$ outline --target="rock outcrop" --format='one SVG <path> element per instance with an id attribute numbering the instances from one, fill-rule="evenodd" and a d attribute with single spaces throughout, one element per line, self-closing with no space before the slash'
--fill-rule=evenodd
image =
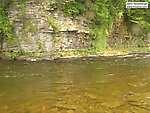
<path id="1" fill-rule="evenodd" d="M 4 48 L 8 48 L 3 50 L 6 51 L 18 51 L 22 50 L 26 52 L 45 52 L 64 51 L 68 51 L 80 49 L 86 49 L 91 47 L 92 42 L 88 35 L 89 33 L 87 25 L 86 25 L 83 17 L 71 18 L 73 17 L 65 17 L 62 11 L 59 9 L 57 4 L 53 6 L 48 5 L 53 1 L 51 0 L 43 0 L 40 2 L 37 0 L 31 0 L 24 2 L 24 4 L 20 4 L 10 5 L 7 11 L 10 18 L 10 22 L 14 24 L 14 28 L 17 36 L 18 36 L 17 43 L 13 44 L 13 47 L 12 45 L 5 42 L 4 44 Z"/>

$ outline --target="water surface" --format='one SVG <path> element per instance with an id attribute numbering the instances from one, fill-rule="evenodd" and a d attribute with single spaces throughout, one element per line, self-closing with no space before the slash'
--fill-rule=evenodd
<path id="1" fill-rule="evenodd" d="M 45 61 L 36 62 L 16 61 L 0 61 L 0 113 L 59 113 L 57 112 L 64 113 L 150 113 L 150 54 L 134 54 L 121 57 L 110 57 L 88 58 L 69 60 Z"/>

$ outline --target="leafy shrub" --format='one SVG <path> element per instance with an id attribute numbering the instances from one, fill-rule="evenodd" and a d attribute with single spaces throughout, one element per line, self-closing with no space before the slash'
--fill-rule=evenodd
<path id="1" fill-rule="evenodd" d="M 64 7 L 63 10 L 65 16 L 73 16 L 74 17 L 80 14 L 83 14 L 85 12 L 85 8 L 83 4 L 79 1 L 78 2 L 75 0 L 63 0 Z"/>
<path id="2" fill-rule="evenodd" d="M 0 35 L 1 49 L 3 48 L 3 41 L 4 39 L 7 40 L 11 38 L 12 38 L 12 26 L 10 22 L 9 23 L 9 19 L 6 12 L 5 12 L 3 8 L 0 8 Z"/>

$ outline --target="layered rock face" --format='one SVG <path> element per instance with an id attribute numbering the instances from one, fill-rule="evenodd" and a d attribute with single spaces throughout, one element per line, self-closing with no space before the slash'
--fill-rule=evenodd
<path id="1" fill-rule="evenodd" d="M 40 1 L 36 0 L 28 0 L 22 4 L 10 5 L 7 11 L 10 18 L 10 22 L 14 23 L 14 27 L 17 37 L 18 35 L 17 43 L 13 44 L 13 46 L 5 42 L 4 45 L 5 51 L 19 51 L 20 49 L 26 52 L 44 52 L 65 51 L 70 51 L 80 49 L 86 49 L 91 47 L 92 42 L 88 35 L 89 33 L 87 25 L 86 25 L 83 17 L 71 18 L 73 17 L 64 17 L 64 16 L 63 12 L 59 10 L 58 5 L 59 4 L 56 4 L 52 6 L 48 5 L 53 1 L 51 0 L 44 0 Z"/>

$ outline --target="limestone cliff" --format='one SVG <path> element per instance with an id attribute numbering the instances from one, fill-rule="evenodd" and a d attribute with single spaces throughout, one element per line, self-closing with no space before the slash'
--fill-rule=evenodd
<path id="1" fill-rule="evenodd" d="M 88 28 L 83 17 L 71 18 L 73 17 L 64 17 L 64 16 L 63 12 L 59 10 L 57 4 L 54 6 L 50 6 L 49 3 L 53 1 L 51 0 L 43 0 L 39 2 L 38 0 L 29 0 L 25 2 L 24 1 L 24 6 L 19 5 L 21 4 L 10 5 L 7 11 L 10 18 L 10 22 L 13 23 L 16 34 L 18 38 L 17 42 L 14 43 L 16 44 L 8 44 L 6 41 L 4 44 L 5 51 L 18 51 L 22 50 L 26 52 L 48 52 L 48 53 L 56 51 L 68 51 L 80 49 L 90 48 L 92 43 L 91 40 L 88 35 L 89 33 Z"/>

